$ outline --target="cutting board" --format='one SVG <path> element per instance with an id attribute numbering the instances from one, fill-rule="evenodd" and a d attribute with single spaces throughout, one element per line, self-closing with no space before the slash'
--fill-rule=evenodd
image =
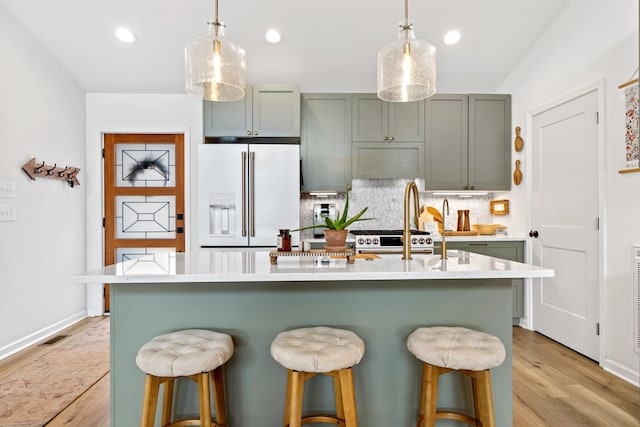
<path id="1" fill-rule="evenodd" d="M 479 234 L 475 231 L 454 231 L 448 230 L 443 234 L 446 236 L 476 236 Z"/>

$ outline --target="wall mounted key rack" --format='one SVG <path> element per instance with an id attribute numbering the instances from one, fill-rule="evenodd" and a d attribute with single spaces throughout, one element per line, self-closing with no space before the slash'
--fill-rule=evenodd
<path id="1" fill-rule="evenodd" d="M 22 166 L 23 171 L 33 180 L 35 181 L 37 177 L 54 179 L 66 181 L 70 187 L 73 187 L 80 184 L 77 176 L 81 168 L 78 168 L 69 166 L 61 167 L 57 166 L 57 164 L 51 165 L 47 164 L 43 161 L 39 164 L 34 157 Z"/>

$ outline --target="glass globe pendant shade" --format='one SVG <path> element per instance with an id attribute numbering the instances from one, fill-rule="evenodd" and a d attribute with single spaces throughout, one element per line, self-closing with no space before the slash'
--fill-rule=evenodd
<path id="1" fill-rule="evenodd" d="M 428 98 L 436 93 L 436 48 L 428 42 L 416 39 L 413 33 L 413 23 L 405 20 L 400 23 L 400 33 L 397 41 L 384 46 L 378 54 L 377 94 L 380 99 L 391 102 L 410 102 Z"/>
<path id="2" fill-rule="evenodd" d="M 236 101 L 243 98 L 245 94 L 246 74 L 246 54 L 244 48 L 224 38 L 224 25 L 219 22 L 208 22 L 208 30 L 206 34 L 191 41 L 185 48 L 185 88 L 188 93 L 201 95 L 204 100 L 224 102 Z"/>

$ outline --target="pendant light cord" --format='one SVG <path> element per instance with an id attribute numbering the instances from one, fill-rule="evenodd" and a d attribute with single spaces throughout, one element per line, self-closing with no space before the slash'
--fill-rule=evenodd
<path id="1" fill-rule="evenodd" d="M 409 24 L 408 11 L 408 0 L 405 0 L 405 18 L 404 25 L 401 27 L 405 34 L 405 43 L 403 49 L 405 55 L 406 55 L 410 54 L 409 33 L 410 28 L 411 30 L 411 25 Z"/>

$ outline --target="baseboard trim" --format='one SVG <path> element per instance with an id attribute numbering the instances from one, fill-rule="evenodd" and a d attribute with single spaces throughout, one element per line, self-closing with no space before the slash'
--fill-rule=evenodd
<path id="1" fill-rule="evenodd" d="M 0 360 L 10 356 L 55 334 L 60 331 L 78 322 L 87 317 L 87 311 L 84 310 L 44 328 L 5 346 L 0 349 Z"/>
<path id="2" fill-rule="evenodd" d="M 607 359 L 600 365 L 604 370 L 617 377 L 637 387 L 640 387 L 640 371 L 634 371 L 623 365 L 617 362 Z"/>

